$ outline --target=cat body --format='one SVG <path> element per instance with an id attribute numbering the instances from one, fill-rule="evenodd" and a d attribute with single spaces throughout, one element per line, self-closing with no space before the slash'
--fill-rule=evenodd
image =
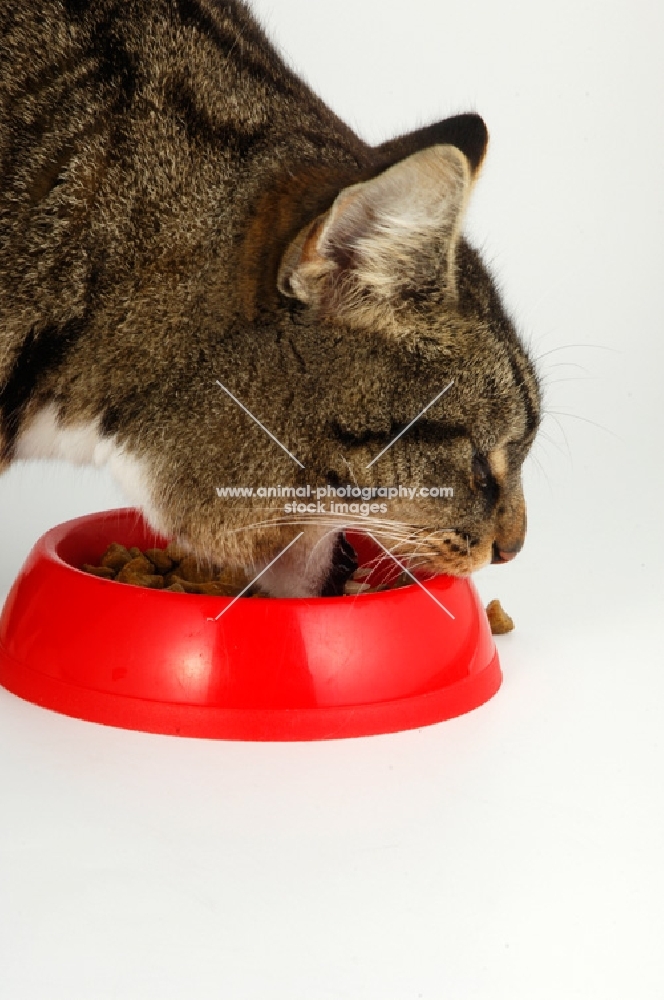
<path id="1" fill-rule="evenodd" d="M 0 11 L 0 470 L 16 458 L 51 457 L 108 465 L 154 528 L 179 539 L 202 559 L 244 566 L 274 596 L 338 594 L 355 561 L 341 529 L 363 526 L 402 561 L 460 575 L 516 554 L 523 541 L 526 517 L 519 470 L 539 425 L 540 395 L 536 373 L 477 254 L 460 234 L 464 209 L 487 145 L 486 128 L 477 115 L 460 115 L 374 148 L 365 144 L 283 63 L 243 3 L 234 0 L 10 0 Z M 292 514 L 263 496 L 222 498 L 218 486 L 321 484 L 373 488 L 395 484 L 452 487 L 451 498 L 399 497 L 384 516 L 313 511 Z"/>

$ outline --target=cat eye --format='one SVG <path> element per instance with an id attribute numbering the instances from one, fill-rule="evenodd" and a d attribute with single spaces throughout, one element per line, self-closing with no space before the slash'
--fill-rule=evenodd
<path id="1" fill-rule="evenodd" d="M 474 452 L 472 462 L 472 471 L 475 484 L 478 488 L 484 488 L 487 484 L 492 475 L 490 467 L 487 459 L 482 453 Z"/>
<path id="2" fill-rule="evenodd" d="M 499 493 L 499 485 L 492 472 L 487 457 L 476 451 L 473 456 L 472 465 L 472 472 L 474 484 L 476 488 L 484 493 L 489 503 L 493 505 L 497 500 Z"/>

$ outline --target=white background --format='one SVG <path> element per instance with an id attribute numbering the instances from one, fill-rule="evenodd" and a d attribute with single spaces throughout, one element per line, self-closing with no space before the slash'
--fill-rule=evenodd
<path id="1" fill-rule="evenodd" d="M 468 215 L 467 232 L 483 248 L 546 381 L 547 416 L 525 473 L 530 526 L 526 549 L 512 564 L 483 570 L 476 579 L 485 600 L 498 596 L 517 622 L 516 632 L 498 641 L 506 681 L 491 703 L 465 717 L 412 733 L 328 743 L 255 745 L 181 740 L 117 731 L 56 716 L 0 692 L 0 996 L 9 1000 L 328 1000 L 462 1000 L 661 999 L 664 995 L 664 807 L 661 460 L 663 137 L 661 50 L 664 8 L 652 0 L 560 0 L 556 3 L 419 0 L 256 0 L 254 6 L 296 67 L 343 118 L 372 143 L 457 111 L 478 109 L 489 124 L 492 145 Z M 14 468 L 0 480 L 0 597 L 4 596 L 33 542 L 48 527 L 71 516 L 126 503 L 104 473 L 36 463 Z"/>

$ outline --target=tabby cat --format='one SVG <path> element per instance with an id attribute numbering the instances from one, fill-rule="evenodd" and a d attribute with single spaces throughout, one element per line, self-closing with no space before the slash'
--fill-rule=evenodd
<path id="1" fill-rule="evenodd" d="M 264 591 L 275 596 L 338 595 L 356 560 L 343 529 L 361 527 L 405 564 L 464 576 L 490 561 L 505 562 L 521 548 L 526 526 L 520 469 L 539 425 L 539 380 L 478 254 L 460 233 L 464 210 L 487 147 L 487 128 L 475 113 L 456 116 L 372 148 L 363 142 L 287 67 L 241 0 L 3 0 L 0 20 L 0 470 L 17 458 L 56 457 L 108 466 L 154 528 L 180 540 L 203 560 L 234 564 L 261 576 Z M 304 509 L 286 514 L 283 499 L 219 497 L 218 486 L 340 486 L 452 487 L 447 499 L 404 496 L 369 514 Z"/>

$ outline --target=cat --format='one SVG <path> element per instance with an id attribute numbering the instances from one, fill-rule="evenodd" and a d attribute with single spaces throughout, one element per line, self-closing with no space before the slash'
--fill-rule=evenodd
<path id="1" fill-rule="evenodd" d="M 365 530 L 404 566 L 459 575 L 514 557 L 523 544 L 526 520 L 520 471 L 541 420 L 539 377 L 477 252 L 461 233 L 464 210 L 486 153 L 488 129 L 475 112 L 454 116 L 374 147 L 363 142 L 287 66 L 241 0 L 5 0 L 0 17 L 0 470 L 19 458 L 56 457 L 108 466 L 153 528 L 179 540 L 202 560 L 242 567 L 273 597 L 339 595 L 357 563 L 346 529 Z M 293 505 L 260 496 L 223 498 L 223 486 L 304 488 L 307 483 L 337 490 L 375 488 L 368 515 L 357 506 Z M 445 487 L 446 498 L 412 495 L 412 488 Z M 384 489 L 396 484 L 408 494 L 383 503 Z"/>

